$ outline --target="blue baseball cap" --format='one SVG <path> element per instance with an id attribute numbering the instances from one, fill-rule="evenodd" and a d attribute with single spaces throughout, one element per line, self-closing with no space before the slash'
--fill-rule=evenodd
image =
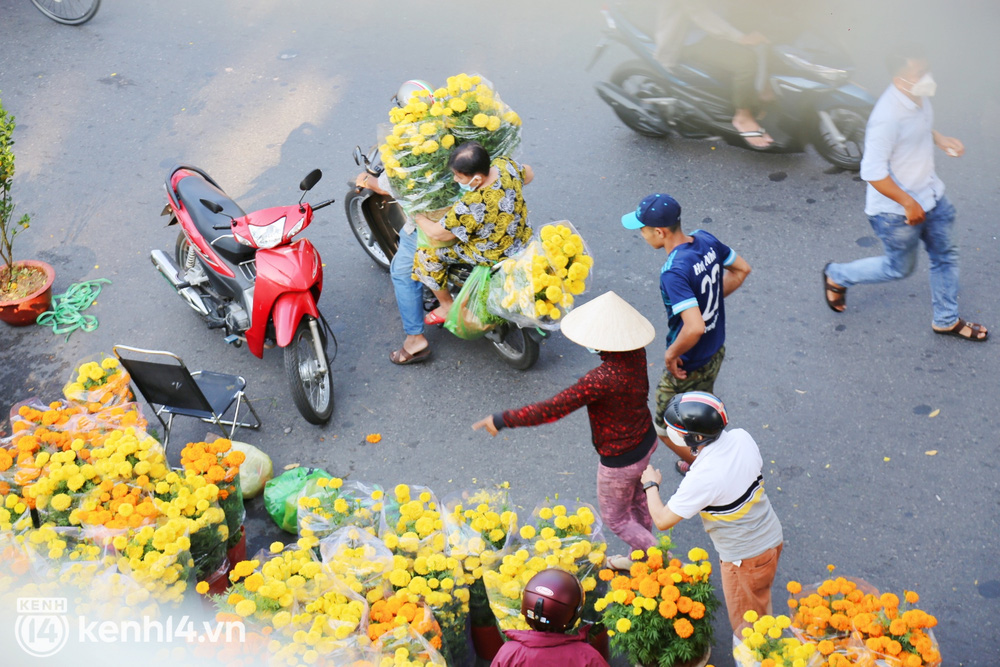
<path id="1" fill-rule="evenodd" d="M 674 198 L 666 194 L 651 194 L 643 199 L 634 212 L 622 216 L 622 224 L 627 229 L 639 229 L 644 226 L 664 228 L 677 226 L 680 222 L 681 212 L 681 206 Z"/>

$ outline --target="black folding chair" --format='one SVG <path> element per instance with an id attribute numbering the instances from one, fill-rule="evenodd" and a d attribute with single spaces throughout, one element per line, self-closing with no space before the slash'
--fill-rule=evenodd
<path id="1" fill-rule="evenodd" d="M 245 392 L 246 382 L 242 376 L 205 371 L 190 372 L 179 357 L 167 351 L 146 350 L 117 344 L 112 351 L 131 376 L 131 381 L 152 408 L 165 430 L 163 445 L 166 450 L 174 417 L 178 415 L 196 418 L 217 425 L 224 436 L 231 439 L 237 427 L 259 429 L 262 423 Z M 256 422 L 240 421 L 239 414 L 244 402 Z M 223 419 L 235 403 L 232 420 Z M 135 356 L 122 356 L 122 351 Z M 164 422 L 163 413 L 169 417 Z M 224 426 L 230 426 L 228 434 Z"/>

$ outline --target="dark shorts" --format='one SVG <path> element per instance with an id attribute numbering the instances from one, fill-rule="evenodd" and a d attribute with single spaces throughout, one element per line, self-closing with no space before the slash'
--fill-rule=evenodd
<path id="1" fill-rule="evenodd" d="M 684 380 L 677 379 L 667 369 L 656 389 L 656 412 L 654 420 L 654 426 L 659 435 L 666 435 L 666 430 L 663 424 L 663 417 L 669 401 L 677 394 L 693 391 L 701 391 L 714 393 L 714 384 L 725 356 L 725 346 L 723 345 L 709 360 L 705 365 L 694 371 L 689 372 Z"/>

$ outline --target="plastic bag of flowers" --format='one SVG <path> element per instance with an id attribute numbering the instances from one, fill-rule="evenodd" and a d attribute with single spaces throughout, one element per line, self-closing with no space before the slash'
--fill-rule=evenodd
<path id="1" fill-rule="evenodd" d="M 9 416 L 13 434 L 16 435 L 24 431 L 32 432 L 39 427 L 43 427 L 56 431 L 66 430 L 68 421 L 74 416 L 86 412 L 85 408 L 77 404 L 61 400 L 46 403 L 38 398 L 30 398 L 12 406 Z"/>
<path id="2" fill-rule="evenodd" d="M 558 329 L 562 317 L 572 309 L 576 298 L 587 290 L 593 264 L 593 259 L 585 242 L 572 224 L 565 220 L 547 224 L 538 229 L 535 237 L 518 255 L 504 260 L 495 267 L 486 304 L 491 313 L 523 326 L 535 326 L 550 330 Z"/>
<path id="3" fill-rule="evenodd" d="M 219 488 L 201 475 L 189 470 L 180 469 L 171 472 L 155 485 L 155 504 L 160 514 L 170 518 L 179 518 L 186 521 L 191 555 L 194 560 L 197 579 L 202 580 L 221 569 L 225 563 L 229 533 L 225 513 L 219 504 Z"/>
<path id="4" fill-rule="evenodd" d="M 87 536 L 83 530 L 77 527 L 59 527 L 48 524 L 37 526 L 29 512 L 25 513 L 14 521 L 12 530 L 16 540 L 26 555 L 33 580 L 55 584 L 74 564 L 91 563 L 104 563 L 104 567 L 114 563 L 114 553 L 109 551 L 96 541 Z"/>
<path id="5" fill-rule="evenodd" d="M 384 598 L 388 592 L 388 575 L 393 569 L 393 555 L 381 540 L 357 526 L 345 526 L 328 535 L 320 541 L 319 548 L 323 565 L 329 574 L 359 595 L 363 596 L 371 603 Z"/>
<path id="6" fill-rule="evenodd" d="M 422 625 L 433 625 L 433 619 L 427 610 L 422 610 L 425 617 L 419 624 L 413 622 L 393 625 L 377 637 L 374 645 L 379 655 L 377 664 L 381 667 L 393 667 L 401 663 L 413 667 L 443 667 L 448 664 L 435 647 L 434 639 L 428 640 L 426 633 L 421 631 Z M 418 609 L 414 621 L 420 618 L 421 610 Z"/>
<path id="7" fill-rule="evenodd" d="M 713 641 L 712 620 L 719 603 L 709 579 L 712 570 L 707 551 L 698 547 L 688 552 L 689 564 L 669 557 L 670 539 L 664 539 L 659 546 L 632 553 L 633 565 L 627 574 L 604 569 L 599 572 L 600 579 L 609 583 L 611 589 L 595 603 L 595 610 L 601 614 L 601 623 L 608 629 L 615 652 L 626 655 L 630 662 L 641 665 L 693 663 L 704 657 L 706 661 Z"/>
<path id="8" fill-rule="evenodd" d="M 232 450 L 232 442 L 224 438 L 219 438 L 210 443 L 206 442 L 187 443 L 181 452 L 181 465 L 187 471 L 203 476 L 207 482 L 218 486 L 218 501 L 225 514 L 228 536 L 226 548 L 231 550 L 241 539 L 240 529 L 244 522 L 246 514 L 240 480 L 241 466 L 246 458 L 242 451 Z"/>
<path id="9" fill-rule="evenodd" d="M 83 406 L 90 412 L 98 412 L 113 405 L 135 401 L 129 386 L 130 377 L 116 357 L 100 353 L 86 358 L 78 363 L 63 390 L 64 397 Z"/>
<path id="10" fill-rule="evenodd" d="M 377 534 L 384 492 L 378 484 L 371 485 L 357 481 L 346 481 L 337 477 L 317 477 L 308 479 L 297 497 L 297 522 L 299 535 L 309 534 L 321 541 L 342 527 L 350 525 L 360 527 L 373 535 Z"/>
<path id="11" fill-rule="evenodd" d="M 262 492 L 267 481 L 273 477 L 273 462 L 268 455 L 256 447 L 247 443 L 236 441 L 232 441 L 233 450 L 242 452 L 246 458 L 240 469 L 240 481 L 243 498 L 254 498 Z"/>
<path id="12" fill-rule="evenodd" d="M 791 629 L 801 641 L 820 642 L 827 639 L 837 646 L 846 645 L 852 631 L 852 618 L 869 606 L 864 601 L 869 595 L 878 597 L 878 590 L 871 584 L 861 579 L 841 576 L 805 586 L 796 581 L 789 581 L 785 588 L 789 593 L 789 615 L 792 620 Z"/>
<path id="13" fill-rule="evenodd" d="M 113 538 L 112 543 L 118 555 L 117 565 L 120 572 L 131 577 L 150 592 L 159 603 L 181 604 L 191 581 L 195 576 L 195 561 L 191 552 L 193 544 L 189 533 L 191 522 L 185 519 L 161 517 L 155 525 L 129 530 L 124 534 Z"/>
<path id="14" fill-rule="evenodd" d="M 764 663 L 789 665 L 793 667 L 814 667 L 822 661 L 815 642 L 801 642 L 790 630 L 791 619 L 785 615 L 773 616 L 769 615 L 759 616 L 756 611 L 749 610 L 744 615 L 744 620 L 733 635 L 733 654 L 737 664 L 743 667 L 759 667 Z"/>
<path id="15" fill-rule="evenodd" d="M 400 555 L 412 562 L 417 556 L 427 556 L 433 553 L 445 553 L 446 545 L 443 520 L 438 499 L 428 487 L 414 485 L 398 484 L 393 491 L 385 496 L 380 519 L 378 535 L 394 555 Z"/>
<path id="16" fill-rule="evenodd" d="M 883 593 L 878 596 L 867 594 L 861 604 L 868 609 L 852 616 L 853 632 L 850 646 L 865 653 L 879 665 L 887 667 L 939 667 L 942 662 L 939 646 L 932 629 L 937 625 L 937 618 L 914 606 L 919 600 L 919 595 L 913 591 L 904 591 L 902 600 L 894 593 Z"/>
<path id="17" fill-rule="evenodd" d="M 430 93 L 415 93 L 403 108 L 393 108 L 388 115 L 393 127 L 380 137 L 380 152 L 393 195 L 410 217 L 417 213 L 429 214 L 435 220 L 459 198 L 461 193 L 447 165 L 453 147 L 468 141 L 478 141 L 492 158 L 511 155 L 519 145 L 521 120 L 497 95 L 491 83 L 479 76 L 461 74 L 448 78 L 445 86 Z"/>
<path id="18" fill-rule="evenodd" d="M 497 618 L 501 630 L 525 630 L 530 629 L 520 613 L 522 589 L 530 578 L 544 569 L 556 567 L 571 573 L 580 580 L 586 594 L 595 590 L 597 582 L 596 572 L 605 559 L 606 544 L 602 532 L 602 523 L 591 505 L 579 502 L 555 503 L 547 500 L 536 507 L 517 532 L 509 535 L 500 560 L 484 568 L 483 579 L 493 613 Z"/>

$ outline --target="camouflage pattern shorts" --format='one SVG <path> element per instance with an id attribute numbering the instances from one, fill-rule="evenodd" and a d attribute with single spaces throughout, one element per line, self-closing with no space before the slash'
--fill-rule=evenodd
<path id="1" fill-rule="evenodd" d="M 669 370 L 665 370 L 662 378 L 656 389 L 656 410 L 654 426 L 659 435 L 666 436 L 666 430 L 663 424 L 663 417 L 669 401 L 677 394 L 693 391 L 701 391 L 714 393 L 714 384 L 725 356 L 725 346 L 723 345 L 709 360 L 705 365 L 689 373 L 685 379 L 681 380 L 673 376 Z"/>

